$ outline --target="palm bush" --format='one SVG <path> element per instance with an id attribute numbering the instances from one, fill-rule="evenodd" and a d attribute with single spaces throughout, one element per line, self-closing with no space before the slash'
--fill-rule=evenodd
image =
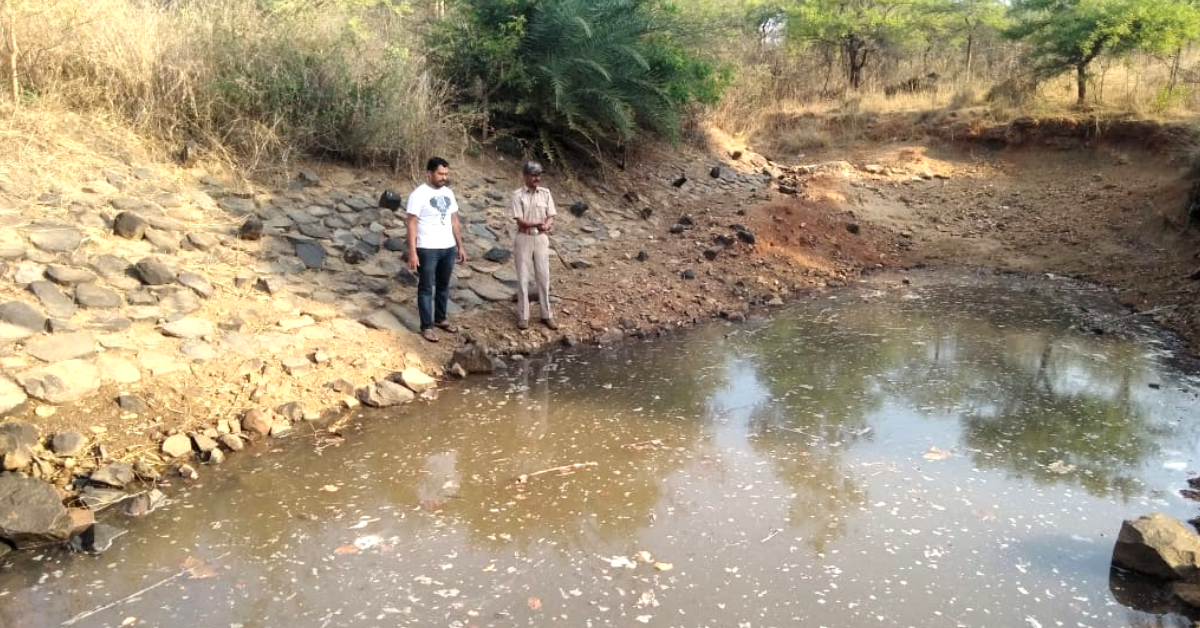
<path id="1" fill-rule="evenodd" d="M 538 141 L 540 150 L 551 153 L 558 143 L 595 148 L 627 143 L 645 132 L 674 139 L 678 137 L 682 118 L 693 104 L 716 101 L 726 76 L 682 45 L 679 40 L 679 22 L 673 7 L 657 0 L 459 0 L 460 19 L 442 22 L 431 33 L 433 55 L 448 79 L 458 86 L 463 98 L 479 106 L 499 131 Z"/>

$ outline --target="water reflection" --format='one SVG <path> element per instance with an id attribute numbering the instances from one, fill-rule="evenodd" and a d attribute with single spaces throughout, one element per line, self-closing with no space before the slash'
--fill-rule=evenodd
<path id="1" fill-rule="evenodd" d="M 1110 592 L 1108 562 L 1119 521 L 1157 509 L 1185 518 L 1192 508 L 1173 494 L 1195 454 L 1194 384 L 1168 367 L 1152 339 L 1097 337 L 1073 324 L 1079 311 L 1106 313 L 1096 294 L 1061 285 L 971 278 L 887 293 L 851 289 L 753 325 L 711 327 L 669 340 L 519 362 L 508 373 L 444 391 L 439 402 L 365 416 L 342 440 L 303 431 L 271 452 L 250 452 L 193 487 L 177 488 L 168 509 L 147 519 L 120 521 L 131 530 L 107 556 L 25 555 L 0 572 L 0 626 L 54 626 L 92 612 L 75 625 L 350 626 L 661 625 L 665 626 L 804 625 L 1171 625 L 1174 620 L 1123 609 Z"/>

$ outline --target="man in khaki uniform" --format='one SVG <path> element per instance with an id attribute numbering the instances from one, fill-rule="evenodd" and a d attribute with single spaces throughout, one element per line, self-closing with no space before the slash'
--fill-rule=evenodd
<path id="1" fill-rule="evenodd" d="M 524 185 L 512 193 L 511 208 L 518 228 L 513 248 L 517 277 L 518 329 L 528 329 L 529 319 L 528 284 L 531 264 L 536 278 L 542 323 L 551 329 L 557 329 L 558 325 L 552 317 L 549 300 L 549 254 L 550 248 L 548 234 L 551 230 L 556 210 L 552 195 L 547 188 L 539 186 L 540 178 L 543 171 L 541 164 L 535 161 L 529 161 L 523 165 Z"/>

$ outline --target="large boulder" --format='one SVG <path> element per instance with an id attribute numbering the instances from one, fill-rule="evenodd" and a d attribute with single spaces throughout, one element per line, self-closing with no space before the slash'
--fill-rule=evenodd
<path id="1" fill-rule="evenodd" d="M 40 480 L 15 476 L 0 476 L 0 537 L 20 549 L 66 541 L 72 530 L 72 522 L 54 487 Z"/>
<path id="2" fill-rule="evenodd" d="M 1114 548 L 1113 564 L 1139 573 L 1170 580 L 1188 579 L 1200 573 L 1200 536 L 1190 530 L 1184 523 L 1160 513 L 1154 513 L 1134 520 L 1124 520 Z"/>
<path id="3" fill-rule="evenodd" d="M 373 407 L 390 407 L 412 402 L 415 398 L 415 393 L 401 384 L 385 379 L 369 385 L 357 391 L 357 397 L 363 404 Z"/>

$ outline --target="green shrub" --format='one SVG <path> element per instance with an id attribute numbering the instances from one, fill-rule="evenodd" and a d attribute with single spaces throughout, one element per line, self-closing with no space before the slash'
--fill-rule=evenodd
<path id="1" fill-rule="evenodd" d="M 459 0 L 459 16 L 436 25 L 429 40 L 436 66 L 458 87 L 463 98 L 481 108 L 496 127 L 540 144 L 541 150 L 551 152 L 559 141 L 582 148 L 629 142 L 644 132 L 678 139 L 682 120 L 693 103 L 715 103 L 729 77 L 685 48 L 679 41 L 679 23 L 673 7 L 657 0 Z"/>

